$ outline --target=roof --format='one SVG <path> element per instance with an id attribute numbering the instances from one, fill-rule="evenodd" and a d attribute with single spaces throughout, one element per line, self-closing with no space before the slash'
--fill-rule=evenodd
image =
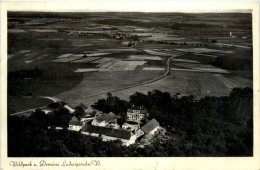
<path id="1" fill-rule="evenodd" d="M 69 125 L 80 126 L 84 125 L 82 124 L 84 123 L 80 121 L 76 121 L 72 120 L 69 122 Z"/>
<path id="2" fill-rule="evenodd" d="M 143 141 L 147 141 L 148 142 L 153 139 L 153 135 L 147 134 L 144 136 L 143 136 L 141 140 Z"/>
<path id="3" fill-rule="evenodd" d="M 114 119 L 115 117 L 116 119 L 116 115 L 114 113 L 110 112 L 110 113 L 99 116 L 95 119 L 98 123 L 104 122 L 102 121 L 108 122 Z"/>
<path id="4" fill-rule="evenodd" d="M 156 119 L 153 119 L 147 123 L 143 126 L 141 128 L 145 133 L 149 133 L 153 130 L 158 126 L 159 126 L 159 124 Z"/>
<path id="5" fill-rule="evenodd" d="M 116 138 L 125 139 L 129 140 L 131 136 L 131 132 L 126 130 L 117 129 L 107 128 L 109 127 L 104 127 L 89 125 L 85 125 L 81 130 L 82 132 L 86 132 L 99 134 L 107 136 L 115 137 Z"/>
<path id="6" fill-rule="evenodd" d="M 85 104 L 81 103 L 77 106 L 83 109 L 84 110 L 88 109 L 88 108 Z"/>
<path id="7" fill-rule="evenodd" d="M 133 125 L 138 125 L 138 123 L 133 121 L 127 121 L 126 123 Z"/>
<path id="8" fill-rule="evenodd" d="M 78 121 L 78 118 L 74 116 L 70 119 L 73 121 Z"/>
<path id="9" fill-rule="evenodd" d="M 128 109 L 127 112 L 133 113 L 134 110 L 136 110 L 140 111 L 140 114 L 147 114 L 147 110 L 145 109 Z"/>

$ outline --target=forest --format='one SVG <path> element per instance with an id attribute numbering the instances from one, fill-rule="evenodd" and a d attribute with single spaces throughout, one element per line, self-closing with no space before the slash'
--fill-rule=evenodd
<path id="1" fill-rule="evenodd" d="M 69 121 L 72 115 L 61 105 L 55 107 L 53 112 L 47 115 L 40 110 L 37 110 L 28 117 L 8 116 L 8 156 L 13 157 L 66 157 L 70 156 L 93 157 L 145 157 L 194 156 L 198 157 L 205 156 L 253 156 L 253 90 L 250 88 L 234 88 L 228 96 L 217 97 L 207 96 L 196 101 L 193 96 L 186 96 L 179 98 L 177 94 L 172 96 L 167 92 L 162 92 L 158 90 L 149 91 L 147 94 L 137 92 L 131 96 L 129 101 L 123 100 L 109 93 L 106 99 L 99 100 L 93 107 L 107 113 L 111 111 L 122 117 L 121 122 L 125 121 L 126 110 L 132 106 L 143 106 L 147 108 L 150 118 L 154 118 L 167 130 L 166 135 L 170 137 L 168 140 L 162 142 L 155 140 L 151 145 L 147 145 L 143 148 L 137 147 L 137 145 L 125 146 L 121 146 L 121 141 L 102 142 L 101 139 L 83 135 L 78 132 L 72 132 L 67 129 Z M 55 126 L 63 126 L 64 130 L 55 130 Z"/>

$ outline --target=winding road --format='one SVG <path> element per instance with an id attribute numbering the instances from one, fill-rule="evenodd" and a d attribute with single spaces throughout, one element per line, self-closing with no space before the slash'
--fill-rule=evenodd
<path id="1" fill-rule="evenodd" d="M 170 72 L 170 63 L 171 59 L 175 58 L 176 57 L 181 56 L 187 54 L 184 52 L 179 52 L 181 53 L 174 54 L 170 57 L 166 59 L 168 60 L 166 61 L 164 74 L 163 74 L 160 76 L 151 80 L 146 81 L 141 83 L 136 84 L 126 87 L 118 89 L 117 89 L 110 91 L 100 93 L 92 95 L 86 96 L 87 98 L 94 97 L 101 95 L 103 95 L 109 93 L 121 91 L 132 88 L 145 85 L 155 82 L 162 79 L 163 78 Z"/>
<path id="2" fill-rule="evenodd" d="M 151 80 L 146 81 L 141 83 L 136 84 L 126 87 L 109 91 L 105 92 L 102 92 L 97 94 L 86 96 L 86 98 L 95 97 L 101 95 L 103 95 L 109 93 L 121 91 L 128 89 L 145 85 L 158 81 L 167 76 L 167 75 L 170 71 L 170 62 L 173 58 L 187 54 L 184 52 L 178 52 L 180 53 L 173 54 L 171 57 L 167 58 L 165 65 L 165 69 L 164 73 L 160 76 Z M 47 107 L 45 106 L 44 106 L 36 108 L 23 111 L 12 114 L 11 115 L 11 116 L 18 115 L 26 114 L 31 113 L 35 111 L 35 109 L 43 109 Z M 60 102 L 61 100 L 54 97 L 46 96 L 39 96 L 39 97 L 48 99 L 53 101 L 54 102 Z M 74 112 L 74 109 L 73 109 L 67 105 L 64 106 L 70 111 L 70 113 Z"/>

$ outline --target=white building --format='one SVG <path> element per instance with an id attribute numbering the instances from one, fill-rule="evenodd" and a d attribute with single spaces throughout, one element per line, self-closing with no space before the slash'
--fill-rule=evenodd
<path id="1" fill-rule="evenodd" d="M 108 125 L 109 125 L 109 123 L 116 121 L 117 118 L 115 114 L 111 112 L 110 113 L 101 115 L 97 117 L 93 120 L 91 124 L 94 126 L 100 126 L 104 127 Z"/>
<path id="2" fill-rule="evenodd" d="M 148 117 L 148 113 L 147 110 L 142 108 L 137 108 L 139 109 L 128 109 L 127 112 L 127 120 L 130 121 L 141 122 L 139 121 L 144 120 Z"/>
<path id="3" fill-rule="evenodd" d="M 72 118 L 69 123 L 69 130 L 78 131 L 83 127 L 84 123 L 83 122 L 78 120 L 76 117 L 72 117 Z"/>
<path id="4" fill-rule="evenodd" d="M 89 125 L 85 125 L 81 130 L 81 132 L 82 134 L 91 136 L 103 138 L 101 139 L 104 141 L 121 140 L 122 144 L 123 145 L 128 146 L 135 143 L 136 137 L 134 134 L 129 131 L 126 130 L 116 129 L 105 127 Z"/>

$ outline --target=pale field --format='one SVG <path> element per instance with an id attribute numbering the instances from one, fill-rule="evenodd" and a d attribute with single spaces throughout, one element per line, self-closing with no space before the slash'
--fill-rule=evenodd
<path id="1" fill-rule="evenodd" d="M 57 57 L 58 58 L 65 58 L 70 56 L 74 54 L 64 54 Z"/>
<path id="2" fill-rule="evenodd" d="M 88 44 L 73 44 L 74 46 L 81 47 L 90 47 L 94 45 L 90 43 L 86 43 Z"/>
<path id="3" fill-rule="evenodd" d="M 216 45 L 221 46 L 233 46 L 238 48 L 249 49 L 253 47 L 249 46 L 237 45 L 232 44 L 220 43 L 215 43 Z"/>
<path id="4" fill-rule="evenodd" d="M 16 56 L 16 54 L 8 54 L 8 59 L 10 59 Z"/>
<path id="5" fill-rule="evenodd" d="M 219 56 L 217 54 L 215 55 L 207 54 L 197 53 L 193 53 L 199 56 L 211 57 L 215 58 Z"/>
<path id="6" fill-rule="evenodd" d="M 88 68 L 84 69 L 85 68 L 80 68 L 74 71 L 76 72 L 80 72 L 80 73 L 84 72 L 88 72 L 99 71 L 99 69 L 92 68 Z"/>
<path id="7" fill-rule="evenodd" d="M 139 51 L 137 49 L 129 48 L 118 48 L 114 49 L 97 49 L 97 51 L 104 52 L 116 53 L 121 52 L 128 52 Z"/>
<path id="8" fill-rule="evenodd" d="M 29 53 L 31 51 L 29 50 L 21 50 L 23 51 L 19 51 L 19 53 Z"/>
<path id="9" fill-rule="evenodd" d="M 82 56 L 83 58 L 84 54 L 73 54 L 73 56 Z"/>
<path id="10" fill-rule="evenodd" d="M 193 63 L 200 63 L 200 62 L 192 60 L 184 59 L 173 59 L 173 62 L 180 62 Z"/>
<path id="11" fill-rule="evenodd" d="M 62 41 L 64 39 L 52 38 L 54 39 L 48 38 L 46 39 L 38 39 L 36 40 L 43 41 Z"/>
<path id="12" fill-rule="evenodd" d="M 105 55 L 112 54 L 110 53 L 93 53 L 91 54 L 86 54 L 87 57 L 92 57 Z"/>
<path id="13" fill-rule="evenodd" d="M 125 70 L 135 70 L 135 69 L 138 65 L 142 65 L 146 63 L 146 61 L 120 61 L 114 64 L 109 67 L 108 66 L 108 70 L 124 71 Z"/>
<path id="14" fill-rule="evenodd" d="M 114 64 L 122 60 L 120 59 L 116 59 L 112 60 L 108 61 L 110 62 L 102 63 L 98 64 L 98 68 L 99 67 L 102 69 L 106 69 L 113 65 Z"/>
<path id="15" fill-rule="evenodd" d="M 166 56 L 172 56 L 172 54 L 170 54 L 167 52 L 159 52 L 154 50 L 146 49 L 144 51 L 152 55 Z"/>
<path id="16" fill-rule="evenodd" d="M 143 70 L 157 71 L 164 71 L 165 69 L 166 68 L 154 67 L 144 67 Z"/>
<path id="17" fill-rule="evenodd" d="M 201 70 L 192 69 L 182 68 L 171 68 L 171 71 L 182 71 L 186 72 L 184 71 L 191 72 L 204 72 Z"/>
<path id="18" fill-rule="evenodd" d="M 128 56 L 128 59 L 126 60 L 162 60 L 162 58 L 157 56 L 142 55 L 132 55 Z"/>
<path id="19" fill-rule="evenodd" d="M 192 71 L 196 71 L 198 70 L 202 72 L 206 72 L 219 73 L 230 73 L 226 70 L 215 67 L 211 65 L 206 64 L 190 63 L 175 62 L 174 65 L 179 67 L 183 67 L 187 70 L 177 68 L 171 69 L 174 70 L 179 70 L 188 71 L 190 69 Z"/>
<path id="20" fill-rule="evenodd" d="M 191 72 L 195 72 L 208 73 L 206 72 L 211 73 L 222 73 L 226 74 L 224 73 L 229 73 L 228 71 L 216 68 L 196 68 L 198 69 L 194 68 L 185 69 L 181 68 L 171 68 L 172 71 L 182 71 Z"/>
<path id="21" fill-rule="evenodd" d="M 217 68 L 207 68 L 193 67 L 193 69 L 202 71 L 203 72 L 219 73 L 231 73 L 228 71 L 223 69 Z"/>
<path id="22" fill-rule="evenodd" d="M 201 53 L 217 53 L 230 54 L 234 52 L 232 51 L 227 51 L 219 50 L 204 48 L 183 48 L 179 49 L 175 49 L 178 51 L 188 52 Z"/>
<path id="23" fill-rule="evenodd" d="M 28 64 L 34 62 L 36 60 L 25 60 L 25 63 Z"/>
<path id="24" fill-rule="evenodd" d="M 20 29 L 8 29 L 8 33 L 23 33 L 27 32 L 27 31 Z"/>
<path id="25" fill-rule="evenodd" d="M 41 33 L 44 32 L 48 33 L 55 32 L 59 32 L 57 30 L 47 29 L 32 29 L 28 31 L 41 32 Z"/>

